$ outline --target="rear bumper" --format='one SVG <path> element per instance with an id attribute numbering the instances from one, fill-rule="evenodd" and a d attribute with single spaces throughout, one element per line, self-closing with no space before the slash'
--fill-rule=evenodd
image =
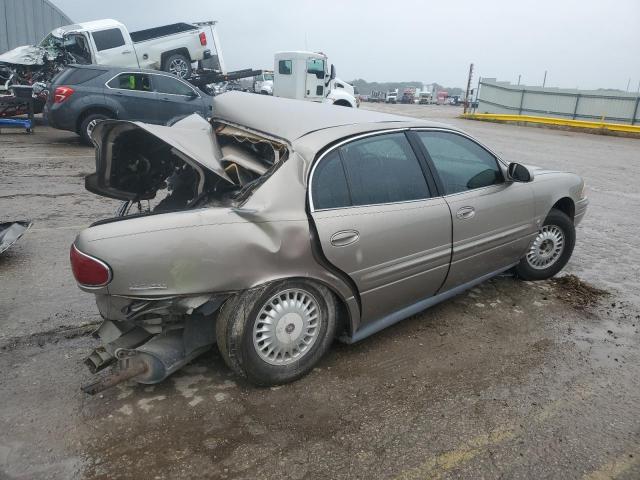
<path id="1" fill-rule="evenodd" d="M 55 104 L 47 104 L 46 113 L 46 117 L 49 125 L 54 128 L 62 130 L 66 130 L 76 132 L 76 116 L 69 111 L 70 109 L 63 105 L 62 106 Z"/>
<path id="2" fill-rule="evenodd" d="M 581 222 L 585 215 L 589 202 L 587 198 L 582 199 L 576 202 L 575 206 L 574 225 L 578 225 Z"/>

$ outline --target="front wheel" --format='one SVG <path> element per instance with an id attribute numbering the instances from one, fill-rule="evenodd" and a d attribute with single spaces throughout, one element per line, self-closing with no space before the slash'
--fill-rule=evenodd
<path id="1" fill-rule="evenodd" d="M 224 304 L 217 318 L 216 335 L 219 349 L 227 365 L 237 373 L 246 377 L 251 382 L 260 386 L 270 386 L 291 382 L 307 374 L 328 350 L 335 336 L 337 308 L 333 294 L 323 286 L 304 280 L 287 280 L 242 292 L 232 297 Z"/>
<path id="2" fill-rule="evenodd" d="M 571 219 L 563 211 L 552 209 L 540 230 L 529 246 L 528 250 L 516 268 L 517 275 L 524 280 L 544 280 L 552 277 L 556 274 L 566 265 L 572 254 L 575 243 L 575 228 Z"/>

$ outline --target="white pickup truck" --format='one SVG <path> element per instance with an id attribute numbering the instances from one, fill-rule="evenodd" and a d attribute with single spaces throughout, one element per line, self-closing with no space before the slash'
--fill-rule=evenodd
<path id="1" fill-rule="evenodd" d="M 184 23 L 177 23 L 130 33 L 122 23 L 110 18 L 60 27 L 55 29 L 42 40 L 39 45 L 19 47 L 0 55 L 0 78 L 0 89 L 11 83 L 30 83 L 50 80 L 49 76 L 70 63 L 93 64 L 154 69 L 167 71 L 184 79 L 192 74 L 192 63 L 212 57 L 211 48 L 215 48 L 215 38 L 207 38 L 206 30 L 196 25 Z M 215 35 L 212 28 L 209 36 Z"/>

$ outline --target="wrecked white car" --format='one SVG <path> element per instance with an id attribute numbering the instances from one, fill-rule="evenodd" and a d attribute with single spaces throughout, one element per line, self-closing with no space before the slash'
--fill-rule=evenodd
<path id="1" fill-rule="evenodd" d="M 292 381 L 311 371 L 336 337 L 353 343 L 511 268 L 528 281 L 553 277 L 569 261 L 575 242 L 575 226 L 582 220 L 588 204 L 580 176 L 505 162 L 465 133 L 448 126 L 398 116 L 231 91 L 214 98 L 211 124 L 195 114 L 169 127 L 114 120 L 99 122 L 92 135 L 96 146 L 96 172 L 85 179 L 88 191 L 125 202 L 117 217 L 99 221 L 80 233 L 71 248 L 71 266 L 80 288 L 94 294 L 104 321 L 96 333 L 103 343 L 86 360 L 94 373 L 115 364 L 114 370 L 83 387 L 92 394 L 129 378 L 142 383 L 156 383 L 216 343 L 228 366 L 257 385 L 272 385 Z"/>

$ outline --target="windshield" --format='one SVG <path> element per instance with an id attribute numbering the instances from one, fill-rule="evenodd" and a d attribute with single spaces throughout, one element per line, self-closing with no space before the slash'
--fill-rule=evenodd
<path id="1" fill-rule="evenodd" d="M 63 39 L 55 36 L 51 33 L 49 33 L 40 43 L 39 45 L 46 48 L 53 47 L 63 48 Z"/>
<path id="2" fill-rule="evenodd" d="M 274 78 L 273 74 L 264 74 L 263 76 L 265 81 L 272 81 Z"/>

